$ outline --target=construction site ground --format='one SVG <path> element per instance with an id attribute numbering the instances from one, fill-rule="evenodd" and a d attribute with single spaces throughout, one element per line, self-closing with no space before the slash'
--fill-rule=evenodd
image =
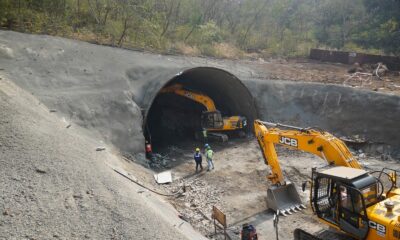
<path id="1" fill-rule="evenodd" d="M 202 172 L 196 174 L 193 156 L 195 147 L 203 148 L 204 143 L 187 138 L 176 141 L 167 141 L 162 145 L 153 147 L 157 161 L 150 168 L 144 155 L 143 116 L 136 102 L 147 89 L 158 85 L 154 82 L 146 83 L 146 76 L 166 77 L 157 75 L 160 71 L 189 63 L 193 66 L 210 66 L 245 75 L 264 82 L 274 78 L 299 82 L 312 82 L 336 84 L 388 93 L 371 97 L 372 101 L 379 101 L 400 94 L 400 78 L 395 71 L 381 80 L 373 78 L 364 80 L 348 79 L 348 65 L 317 62 L 305 59 L 285 60 L 272 59 L 246 60 L 223 60 L 177 56 L 162 56 L 98 46 L 73 40 L 0 31 L 0 235 L 1 239 L 205 239 L 189 226 L 211 239 L 224 239 L 220 234 L 214 236 L 214 229 L 211 219 L 211 207 L 216 206 L 227 215 L 228 233 L 233 239 L 238 238 L 241 225 L 246 222 L 254 224 L 261 239 L 274 239 L 273 214 L 266 206 L 266 194 L 269 183 L 266 178 L 269 172 L 255 138 L 250 134 L 245 138 L 232 138 L 226 143 L 210 143 L 215 152 L 214 159 L 215 169 L 207 173 L 205 158 Z M 292 239 L 293 230 L 299 227 L 311 233 L 326 228 L 312 214 L 308 201 L 309 191 L 301 192 L 301 184 L 310 177 L 312 167 L 326 166 L 326 162 L 313 155 L 278 147 L 278 153 L 285 176 L 296 185 L 307 209 L 292 215 L 280 218 L 279 229 L 280 239 Z M 390 158 L 380 148 L 382 144 L 368 152 L 353 150 L 355 155 L 367 170 L 388 167 L 400 170 L 398 160 Z M 168 184 L 157 184 L 153 175 L 167 170 L 172 171 L 173 181 Z M 139 146 L 141 152 L 125 153 L 117 145 L 124 147 L 126 142 L 135 147 Z M 116 173 L 112 168 L 118 168 L 128 173 L 137 183 L 132 182 Z M 367 110 L 364 116 L 359 116 L 361 122 L 370 117 L 387 118 L 375 112 L 373 117 Z M 159 196 L 148 189 L 159 193 L 170 194 L 185 189 L 185 193 L 172 196 Z M 255 81 L 254 89 L 263 89 Z M 341 111 L 328 114 L 346 115 Z M 347 122 L 342 121 L 340 127 L 346 127 Z M 376 123 L 375 128 L 387 126 Z M 293 115 L 290 107 L 286 115 Z M 332 107 L 344 108 L 338 103 Z M 375 92 L 364 91 L 372 96 Z M 393 133 L 399 129 L 388 129 Z M 120 139 L 117 135 L 128 136 Z M 325 110 L 318 116 L 327 114 Z M 136 64 L 140 67 L 132 68 Z"/>
<path id="2" fill-rule="evenodd" d="M 165 193 L 170 192 L 177 192 L 185 186 L 186 191 L 181 197 L 165 198 L 171 202 L 180 213 L 182 218 L 191 224 L 204 235 L 211 239 L 223 239 L 221 230 L 215 236 L 213 221 L 211 220 L 212 206 L 216 206 L 227 215 L 228 229 L 229 236 L 233 239 L 239 239 L 239 233 L 243 223 L 252 223 L 256 228 L 260 239 L 275 239 L 275 229 L 273 225 L 273 211 L 267 210 L 266 201 L 266 193 L 269 183 L 266 177 L 269 172 L 269 168 L 264 162 L 258 143 L 252 136 L 245 139 L 232 139 L 225 143 L 211 143 L 215 154 L 215 170 L 207 171 L 207 162 L 203 160 L 203 171 L 196 173 L 195 168 L 195 163 L 193 159 L 194 149 L 203 146 L 202 142 L 189 141 L 179 142 L 160 148 L 157 153 L 159 161 L 152 170 L 156 173 L 171 170 L 173 177 L 173 182 L 169 184 L 159 185 L 155 182 L 152 172 L 132 170 L 142 182 L 149 183 L 151 187 Z M 301 185 L 311 177 L 311 167 L 326 167 L 327 163 L 318 157 L 304 152 L 291 150 L 283 147 L 277 147 L 278 153 L 285 176 L 295 184 L 300 195 L 307 208 L 294 214 L 280 217 L 278 231 L 280 239 L 292 239 L 295 228 L 301 228 L 310 232 L 317 232 L 327 228 L 325 224 L 320 223 L 312 213 L 309 204 L 309 191 L 302 192 Z M 400 170 L 397 162 L 393 159 L 381 160 L 380 154 L 367 154 L 361 151 L 352 149 L 363 167 L 368 170 L 380 170 L 384 167 L 391 167 Z M 143 155 L 139 155 L 135 158 L 137 162 L 144 166 L 148 165 Z"/>

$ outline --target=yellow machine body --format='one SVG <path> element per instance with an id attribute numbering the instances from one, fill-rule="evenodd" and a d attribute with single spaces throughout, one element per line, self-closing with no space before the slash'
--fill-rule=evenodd
<path id="1" fill-rule="evenodd" d="M 310 203 L 313 210 L 322 222 L 347 235 L 344 239 L 366 239 L 370 240 L 381 239 L 400 239 L 400 190 L 396 185 L 397 178 L 396 171 L 389 169 L 391 172 L 386 175 L 392 184 L 391 188 L 385 192 L 380 178 L 385 169 L 375 172 L 379 173 L 379 178 L 362 169 L 361 165 L 342 141 L 331 134 L 326 132 L 308 128 L 301 128 L 256 120 L 254 124 L 254 131 L 267 165 L 271 167 L 271 172 L 267 177 L 272 184 L 267 193 L 267 201 L 268 207 L 285 215 L 293 213 L 301 203 L 296 187 L 284 177 L 275 148 L 275 143 L 292 149 L 296 149 L 314 154 L 327 162 L 328 166 L 320 172 L 313 169 L 310 199 Z M 331 239 L 326 237 L 320 237 L 309 234 L 304 235 L 296 233 L 297 229 L 295 233 L 295 239 L 300 240 L 311 239 L 320 240 Z M 346 201 L 350 201 L 352 205 L 347 205 Z"/>
<path id="2" fill-rule="evenodd" d="M 159 92 L 164 93 L 171 93 L 187 98 L 204 106 L 206 110 L 202 115 L 202 127 L 208 131 L 213 132 L 228 131 L 241 130 L 245 128 L 247 124 L 246 118 L 242 116 L 227 116 L 223 117 L 217 109 L 213 100 L 208 96 L 202 93 L 186 89 L 180 84 L 176 84 L 169 86 L 165 87 Z"/>

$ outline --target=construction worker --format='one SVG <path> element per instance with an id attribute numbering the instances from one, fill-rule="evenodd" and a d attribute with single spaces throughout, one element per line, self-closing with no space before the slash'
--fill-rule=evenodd
<path id="1" fill-rule="evenodd" d="M 209 144 L 205 144 L 205 154 L 207 161 L 208 167 L 207 171 L 209 171 L 213 169 L 214 169 L 213 158 L 213 153 L 214 153 Z"/>
<path id="2" fill-rule="evenodd" d="M 258 236 L 256 230 L 253 225 L 251 225 L 247 223 L 246 223 L 242 225 L 241 238 L 241 240 L 258 240 Z"/>
<path id="3" fill-rule="evenodd" d="M 152 160 L 152 154 L 153 156 L 152 151 L 152 147 L 150 143 L 146 140 L 145 143 L 145 149 L 146 157 L 148 160 Z"/>
<path id="4" fill-rule="evenodd" d="M 200 148 L 196 148 L 194 156 L 194 158 L 196 165 L 196 173 L 198 172 L 198 168 L 200 165 L 200 171 L 204 170 L 203 169 L 202 164 L 202 156 L 200 152 Z"/>
<path id="5" fill-rule="evenodd" d="M 202 130 L 203 138 L 204 143 L 207 143 L 208 141 L 207 131 L 204 127 Z"/>

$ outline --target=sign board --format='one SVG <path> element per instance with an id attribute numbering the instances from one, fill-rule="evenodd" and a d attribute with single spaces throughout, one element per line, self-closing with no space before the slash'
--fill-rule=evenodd
<path id="1" fill-rule="evenodd" d="M 213 210 L 212 215 L 215 220 L 217 220 L 225 229 L 227 226 L 226 219 L 226 215 L 224 213 L 214 206 L 213 205 Z"/>
<path id="2" fill-rule="evenodd" d="M 224 234 L 225 238 L 224 238 L 225 240 L 227 239 L 227 235 L 226 230 L 227 226 L 226 215 L 224 213 L 214 206 L 213 205 L 212 213 L 212 217 L 214 221 L 215 234 L 217 234 L 217 224 L 216 221 L 220 223 L 223 227 Z M 223 228 L 219 226 L 218 226 L 219 228 Z"/>

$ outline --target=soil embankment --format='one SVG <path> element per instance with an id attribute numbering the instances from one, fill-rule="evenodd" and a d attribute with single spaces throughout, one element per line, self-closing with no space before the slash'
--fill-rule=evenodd
<path id="1" fill-rule="evenodd" d="M 134 185 L 115 173 L 108 165 L 117 164 L 120 160 L 107 149 L 99 152 L 95 149 L 102 143 L 88 136 L 86 131 L 74 125 L 67 128 L 68 123 L 59 119 L 35 98 L 1 76 L 0 85 L 0 167 L 0 239 L 150 239 L 188 239 L 173 226 L 176 216 L 171 216 L 168 221 L 161 214 L 163 207 L 157 209 L 148 196 L 138 194 Z"/>

